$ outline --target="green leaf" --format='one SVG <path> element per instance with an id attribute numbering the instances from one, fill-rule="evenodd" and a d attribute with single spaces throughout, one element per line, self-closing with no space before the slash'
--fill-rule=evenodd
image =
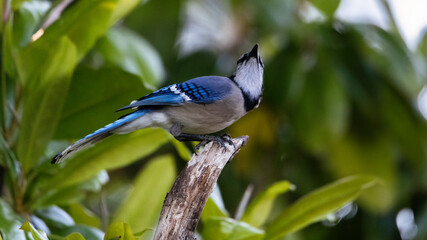
<path id="1" fill-rule="evenodd" d="M 154 234 L 154 229 L 152 228 L 145 228 L 145 229 L 139 232 L 134 233 L 135 238 L 136 237 L 139 237 L 139 240 L 147 239 L 149 237 L 148 234 L 148 233 L 152 232 L 150 233 Z M 151 239 L 150 237 L 149 239 Z"/>
<path id="2" fill-rule="evenodd" d="M 250 204 L 247 209 L 242 216 L 241 221 L 245 222 L 255 227 L 259 227 L 263 225 L 267 219 L 269 215 L 272 208 L 274 202 L 278 195 L 282 194 L 290 190 L 294 190 L 296 187 L 287 181 L 281 181 L 274 184 L 266 190 L 258 195 Z"/>
<path id="3" fill-rule="evenodd" d="M 46 233 L 45 233 L 42 231 L 34 228 L 29 222 L 25 222 L 21 227 L 20 229 L 31 233 L 32 237 L 35 239 L 33 240 L 48 240 Z"/>
<path id="4" fill-rule="evenodd" d="M 63 37 L 51 43 L 49 48 L 45 49 L 45 54 L 48 60 L 44 61 L 36 60 L 45 63 L 41 68 L 38 76 L 35 76 L 36 80 L 32 82 L 33 84 L 26 89 L 26 96 L 23 114 L 21 122 L 17 146 L 17 154 L 22 164 L 24 171 L 29 171 L 33 166 L 37 164 L 53 134 L 59 118 L 71 78 L 72 72 L 76 63 L 76 50 L 74 46 L 67 37 Z"/>
<path id="5" fill-rule="evenodd" d="M 101 223 L 100 219 L 96 216 L 97 215 L 79 203 L 73 203 L 68 206 L 64 207 L 64 211 L 65 209 L 76 223 L 77 224 L 82 224 L 94 227 L 99 228 L 101 227 Z"/>
<path id="6" fill-rule="evenodd" d="M 137 6 L 140 0 L 93 0 L 89 1 L 79 1 L 71 6 L 62 14 L 61 18 L 46 29 L 45 34 L 48 42 L 53 40 L 57 37 L 65 34 L 69 36 L 76 46 L 78 50 L 78 59 L 80 60 L 92 47 L 98 39 L 100 37 L 105 34 L 109 27 L 111 26 Z"/>
<path id="7" fill-rule="evenodd" d="M 184 160 L 189 161 L 192 155 L 192 154 L 185 144 L 184 143 L 179 141 L 175 138 L 174 137 L 170 137 L 170 140 L 174 146 L 177 151 L 179 156 Z"/>
<path id="8" fill-rule="evenodd" d="M 10 77 L 16 81 L 16 76 L 18 75 L 14 57 L 15 57 L 15 43 L 13 39 L 13 34 L 12 25 L 10 21 L 8 23 L 4 25 L 4 28 L 2 38 L 2 66 L 4 69 L 5 73 L 7 73 Z M 5 89 L 2 89 L 2 94 L 5 94 L 1 98 L 6 98 L 6 94 Z M 6 80 L 3 76 L 2 81 Z M 4 87 L 6 86 L 2 86 L 2 88 Z"/>
<path id="9" fill-rule="evenodd" d="M 382 180 L 382 184 L 378 184 L 369 189 L 367 189 L 365 193 L 360 196 L 360 202 L 365 207 L 374 212 L 380 213 L 384 213 L 390 210 L 393 206 L 396 200 L 398 170 L 395 161 L 393 152 L 394 152 L 393 146 L 386 137 L 382 136 L 378 137 L 371 137 L 369 143 L 363 138 L 354 137 L 350 135 L 333 144 L 330 150 L 330 158 L 331 169 L 336 176 L 340 177 L 357 174 L 369 174 L 377 177 Z M 395 104 L 396 109 L 399 110 L 399 106 Z M 394 116 L 396 119 L 401 117 Z"/>
<path id="10" fill-rule="evenodd" d="M 62 227 L 75 225 L 74 221 L 69 214 L 62 209 L 56 206 L 52 206 L 44 209 L 39 209 L 36 211 L 36 215 L 41 218 L 44 222 L 50 226 L 53 226 L 58 228 L 62 228 Z"/>
<path id="11" fill-rule="evenodd" d="M 43 194 L 37 198 L 35 200 L 31 205 L 31 209 L 36 209 L 44 207 L 47 207 L 53 204 L 67 204 L 81 199 L 85 196 L 85 192 L 81 189 L 81 185 L 74 185 L 76 186 L 71 186 L 59 189 L 54 188 L 43 192 Z"/>
<path id="12" fill-rule="evenodd" d="M 333 65 L 325 60 L 311 72 L 306 77 L 314 80 L 304 84 L 301 96 L 293 110 L 290 119 L 295 129 L 297 135 L 312 151 L 317 152 L 324 150 L 324 146 L 328 143 L 344 134 L 346 129 L 349 115 L 349 103 L 344 88 L 337 71 L 333 69 Z M 301 82 L 301 79 L 296 78 L 292 80 Z M 298 85 L 302 83 L 292 83 Z M 325 59 L 326 55 L 321 59 Z"/>
<path id="13" fill-rule="evenodd" d="M 219 187 L 217 186 L 216 185 L 212 193 L 208 199 L 206 203 L 201 216 L 201 220 L 204 222 L 208 220 L 209 218 L 214 217 L 229 217 L 229 213 L 228 212 L 225 208 L 224 204 Z"/>
<path id="14" fill-rule="evenodd" d="M 74 233 L 67 235 L 64 240 L 85 240 L 85 238 L 79 233 Z"/>
<path id="15" fill-rule="evenodd" d="M 108 228 L 105 235 L 104 240 L 134 240 L 133 232 L 132 231 L 130 225 L 124 222 L 113 222 Z"/>
<path id="16" fill-rule="evenodd" d="M 137 7 L 139 3 L 143 2 L 146 0 L 140 1 L 142 0 L 119 0 L 116 7 L 115 7 L 114 11 L 110 20 L 110 25 L 112 25 L 118 21 L 120 19 L 125 16 L 130 12 L 136 7 Z"/>
<path id="17" fill-rule="evenodd" d="M 97 70 L 83 67 L 76 69 L 62 113 L 60 121 L 55 134 L 55 139 L 79 139 L 91 132 L 113 121 L 119 116 L 124 114 L 117 115 L 114 111 L 128 104 L 133 100 L 139 98 L 149 92 L 143 86 L 138 78 L 134 75 L 122 71 L 116 68 L 101 68 Z"/>
<path id="18" fill-rule="evenodd" d="M 266 239 L 278 239 L 286 235 L 299 230 L 313 223 L 324 219 L 331 213 L 333 213 L 348 203 L 354 201 L 364 190 L 373 186 L 377 183 L 377 179 L 374 177 L 366 175 L 357 175 L 344 178 L 327 185 L 304 196 L 295 203 L 293 204 L 271 223 L 266 227 Z"/>
<path id="19" fill-rule="evenodd" d="M 0 231 L 4 238 L 5 236 L 5 240 L 9 239 L 18 240 L 26 240 L 26 237 L 24 232 L 19 230 L 21 225 L 24 221 L 20 216 L 16 215 L 11 207 L 4 200 L 0 198 Z"/>
<path id="20" fill-rule="evenodd" d="M 407 47 L 404 41 L 389 31 L 377 27 L 361 25 L 354 29 L 367 43 L 359 45 L 357 51 L 364 54 L 363 59 L 364 62 L 373 66 L 381 75 L 382 84 L 391 85 L 399 91 L 399 94 L 404 94 L 406 97 L 411 98 L 418 94 L 424 85 L 423 79 L 419 77 L 424 74 L 424 69 L 418 67 L 416 62 L 418 61 Z M 355 38 L 355 34 L 351 37 Z M 378 77 L 376 74 L 374 77 Z"/>
<path id="21" fill-rule="evenodd" d="M 18 181 L 19 180 L 17 180 L 21 170 L 19 166 L 19 163 L 15 155 L 11 149 L 9 147 L 6 141 L 3 137 L 3 135 L 0 135 L 0 149 L 3 156 L 0 160 L 1 160 L 0 163 L 6 167 L 11 177 L 11 179 L 14 183 Z"/>
<path id="22" fill-rule="evenodd" d="M 106 36 L 98 41 L 96 48 L 106 61 L 121 67 L 124 70 L 140 77 L 140 78 L 147 88 L 154 90 L 154 89 L 164 77 L 165 72 L 159 55 L 147 41 L 135 33 L 128 29 L 124 28 L 113 28 L 108 32 Z"/>
<path id="23" fill-rule="evenodd" d="M 30 44 L 24 49 L 17 54 L 16 61 L 20 78 L 24 83 L 32 82 L 33 87 L 38 85 L 37 77 L 45 71 L 42 67 L 46 65 L 50 66 L 53 63 L 57 65 L 62 61 L 52 61 L 52 57 L 48 54 L 60 54 L 62 48 L 55 43 L 60 39 L 67 38 L 75 46 L 76 56 L 76 60 L 72 68 L 81 59 L 94 44 L 99 37 L 107 31 L 108 27 L 108 23 L 117 0 L 94 0 L 92 1 L 81 1 L 77 2 L 64 12 L 58 20 L 48 27 L 40 38 Z M 44 58 L 44 62 L 39 60 Z"/>
<path id="24" fill-rule="evenodd" d="M 3 47 L 2 60 L 4 59 L 3 65 L 7 73 L 15 79 L 17 75 L 17 67 L 14 61 L 18 61 L 17 64 L 19 64 L 19 56 L 23 47 L 27 46 L 31 40 L 31 38 L 40 22 L 49 8 L 51 4 L 49 1 L 42 1 L 32 0 L 18 5 L 16 10 L 13 14 L 13 19 L 10 19 L 5 26 L 5 29 L 3 37 Z M 31 62 L 32 59 L 26 59 L 30 65 L 22 67 L 20 71 L 27 71 L 27 67 L 36 63 L 39 67 L 43 64 L 43 61 L 35 61 Z"/>
<path id="25" fill-rule="evenodd" d="M 104 140 L 93 147 L 83 151 L 77 154 L 72 158 L 66 161 L 60 175 L 58 174 L 48 179 L 44 179 L 44 183 L 42 183 L 43 189 L 58 189 L 73 185 L 83 181 L 87 180 L 96 175 L 102 170 L 106 170 L 113 169 L 125 166 L 146 156 L 156 150 L 168 140 L 168 136 L 166 132 L 160 129 L 146 129 L 123 135 L 115 135 Z M 55 167 L 63 167 L 57 165 Z"/>
<path id="26" fill-rule="evenodd" d="M 78 182 L 77 184 L 61 188 L 53 186 L 46 190 L 41 191 L 41 194 L 35 200 L 31 205 L 31 209 L 37 209 L 54 205 L 63 205 L 72 203 L 78 201 L 84 197 L 86 192 L 95 192 L 100 191 L 103 184 L 105 184 L 108 179 L 108 174 L 104 171 L 100 171 L 96 176 L 88 180 L 82 182 Z M 52 178 L 52 176 L 50 175 L 41 179 L 41 183 L 42 182 Z"/>
<path id="27" fill-rule="evenodd" d="M 249 224 L 225 217 L 213 217 L 206 220 L 204 225 L 202 233 L 203 239 L 208 240 L 257 240 L 264 239 L 264 231 L 249 225 Z"/>
<path id="28" fill-rule="evenodd" d="M 76 47 L 77 60 L 81 60 L 86 53 L 90 50 L 98 39 L 107 32 L 108 28 L 120 18 L 129 12 L 132 8 L 136 6 L 131 0 L 93 0 L 91 1 L 79 1 L 74 4 L 64 11 L 60 18 L 47 28 L 42 36 L 18 54 L 17 61 L 18 71 L 21 79 L 24 83 L 29 82 L 42 71 L 42 66 L 50 64 L 48 55 L 46 55 L 47 50 L 54 52 L 59 52 L 57 46 L 51 43 L 55 43 L 60 39 L 67 37 Z M 39 59 L 46 59 L 49 61 L 39 61 Z"/>
<path id="29" fill-rule="evenodd" d="M 140 230 L 149 227 L 155 227 L 158 220 L 163 202 L 167 193 L 171 188 L 176 176 L 176 169 L 174 159 L 171 155 L 164 155 L 151 160 L 138 175 L 133 185 L 133 188 L 122 204 L 114 217 L 115 221 L 126 221 L 134 229 Z"/>
<path id="30" fill-rule="evenodd" d="M 84 225 L 76 224 L 78 225 L 75 225 L 59 229 L 55 234 L 62 236 L 69 236 L 67 235 L 78 233 L 82 235 L 85 239 L 90 240 L 103 240 L 105 234 L 100 230 L 99 229 Z"/>
<path id="31" fill-rule="evenodd" d="M 332 18 L 333 18 L 334 14 L 340 3 L 340 0 L 311 0 L 311 3 L 318 9 L 325 13 L 327 17 Z"/>
<path id="32" fill-rule="evenodd" d="M 19 8 L 23 3 L 30 1 L 31 0 L 14 0 L 12 1 L 11 2 L 11 6 L 13 10 L 15 10 Z"/>
<path id="33" fill-rule="evenodd" d="M 427 32 L 424 32 L 424 35 L 421 40 L 418 46 L 418 51 L 416 52 L 419 52 L 423 57 L 425 62 L 426 60 L 427 62 Z"/>
<path id="34" fill-rule="evenodd" d="M 116 7 L 118 0 L 93 0 L 91 1 L 81 1 L 77 2 L 62 13 L 61 17 L 45 30 L 44 34 L 36 42 L 41 41 L 48 43 L 54 41 L 55 38 L 67 35 L 76 46 L 79 61 L 94 44 L 98 38 L 102 36 L 112 24 L 110 21 L 115 7 Z"/>
<path id="35" fill-rule="evenodd" d="M 31 40 L 32 35 L 35 33 L 36 29 L 40 24 L 40 22 L 52 4 L 48 1 L 44 1 L 35 0 L 22 3 L 16 12 L 14 12 L 13 17 L 13 35 L 14 45 L 19 47 L 23 47 L 27 45 Z"/>

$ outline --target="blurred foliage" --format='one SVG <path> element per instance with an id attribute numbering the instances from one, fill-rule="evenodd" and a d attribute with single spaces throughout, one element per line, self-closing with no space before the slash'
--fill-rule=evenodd
<path id="1" fill-rule="evenodd" d="M 418 229 L 417 239 L 427 239 L 427 203 L 426 122 L 417 106 L 418 96 L 426 83 L 427 36 L 422 39 L 417 49 L 409 50 L 397 29 L 386 1 L 381 1 L 391 24 L 389 30 L 366 24 L 353 24 L 334 18 L 341 1 L 309 0 L 231 0 L 227 1 L 191 0 L 140 1 L 134 0 L 50 1 L 46 0 L 2 0 L 1 11 L 0 154 L 0 239 L 151 239 L 164 197 L 179 170 L 189 158 L 189 149 L 161 129 L 145 129 L 131 134 L 111 137 L 58 166 L 50 166 L 50 158 L 70 143 L 119 117 L 115 110 L 165 84 L 179 82 L 202 75 L 232 75 L 237 58 L 255 43 L 259 42 L 265 65 L 264 98 L 260 108 L 250 113 L 228 129 L 232 136 L 250 135 L 249 143 L 224 170 L 218 182 L 218 188 L 207 202 L 198 231 L 203 239 L 399 239 L 399 231 L 396 225 L 396 214 L 403 208 L 412 208 Z M 256 186 L 252 198 L 239 200 L 249 184 Z M 361 195 L 356 205 L 348 205 Z M 233 214 L 237 209 L 244 209 L 241 214 Z"/>

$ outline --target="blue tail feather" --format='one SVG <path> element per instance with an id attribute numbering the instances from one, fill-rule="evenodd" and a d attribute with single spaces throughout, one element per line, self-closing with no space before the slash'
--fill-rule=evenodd
<path id="1" fill-rule="evenodd" d="M 65 150 L 58 154 L 52 159 L 51 163 L 53 164 L 62 162 L 64 160 L 80 150 L 84 149 L 97 142 L 113 134 L 114 134 L 114 130 L 131 122 L 149 112 L 151 110 L 146 109 L 142 110 L 139 110 L 135 112 L 131 113 L 120 118 L 114 122 L 107 125 L 101 128 L 79 140 L 65 149 Z"/>
<path id="2" fill-rule="evenodd" d="M 109 124 L 103 127 L 88 135 L 76 142 L 76 143 L 83 140 L 94 137 L 94 136 L 99 135 L 104 133 L 109 132 L 119 127 L 123 126 L 123 125 L 132 121 L 142 116 L 148 112 L 145 110 L 140 110 L 138 111 L 137 111 L 120 118 L 112 123 Z"/>

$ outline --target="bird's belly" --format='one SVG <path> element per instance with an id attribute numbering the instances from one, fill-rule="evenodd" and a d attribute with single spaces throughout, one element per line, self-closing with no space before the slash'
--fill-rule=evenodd
<path id="1" fill-rule="evenodd" d="M 244 115 L 244 112 L 236 110 L 241 108 L 237 108 L 231 104 L 224 108 L 224 104 L 188 104 L 188 105 L 172 107 L 168 107 L 167 111 L 166 111 L 171 118 L 174 123 L 179 123 L 182 127 L 182 132 L 192 134 L 207 134 L 214 133 L 220 131 L 229 126 Z"/>

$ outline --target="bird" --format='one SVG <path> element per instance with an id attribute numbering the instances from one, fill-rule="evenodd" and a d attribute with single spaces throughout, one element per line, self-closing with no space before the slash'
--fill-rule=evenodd
<path id="1" fill-rule="evenodd" d="M 196 153 L 199 146 L 213 140 L 224 147 L 226 143 L 233 145 L 231 138 L 228 134 L 217 136 L 211 134 L 219 132 L 229 126 L 242 117 L 248 112 L 258 107 L 261 101 L 264 87 L 263 80 L 264 64 L 259 54 L 258 43 L 250 51 L 244 54 L 238 59 L 235 73 L 229 77 L 213 76 L 197 77 L 181 83 L 172 84 L 133 101 L 128 105 L 117 110 L 122 111 L 132 108 L 132 112 L 80 139 L 55 156 L 51 159 L 52 164 L 60 163 L 79 151 L 85 149 L 114 134 L 124 134 L 148 127 L 159 127 L 169 131 L 178 141 L 197 141 L 201 142 L 196 147 Z"/>

